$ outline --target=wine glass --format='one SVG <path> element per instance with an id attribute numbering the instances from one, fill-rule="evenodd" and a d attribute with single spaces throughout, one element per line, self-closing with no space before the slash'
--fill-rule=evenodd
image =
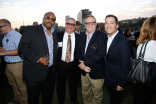
<path id="1" fill-rule="evenodd" d="M 47 50 L 44 54 L 44 58 L 49 59 L 50 59 L 50 55 L 48 51 Z"/>

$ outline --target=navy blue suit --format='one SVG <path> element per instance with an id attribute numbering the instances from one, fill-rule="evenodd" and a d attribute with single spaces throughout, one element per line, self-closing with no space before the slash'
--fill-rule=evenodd
<path id="1" fill-rule="evenodd" d="M 95 31 L 89 43 L 85 54 L 85 50 L 86 42 L 87 35 L 84 33 L 81 34 L 79 40 L 78 47 L 76 51 L 76 56 L 78 61 L 80 60 L 84 61 L 85 66 L 87 66 L 91 68 L 91 70 L 89 74 L 90 78 L 95 79 L 100 79 L 104 78 L 104 56 L 106 53 L 106 49 L 107 35 L 104 33 L 100 31 L 96 30 Z M 81 73 L 84 77 L 86 74 L 86 72 L 82 70 L 81 69 Z"/>
<path id="2" fill-rule="evenodd" d="M 121 91 L 116 91 L 115 89 L 117 86 L 118 85 L 123 88 L 125 87 L 127 81 L 127 77 L 130 70 L 131 51 L 131 48 L 129 40 L 119 32 L 118 32 L 116 36 L 114 38 L 108 50 L 108 53 L 106 54 L 105 71 L 105 79 L 106 85 L 110 87 L 112 90 L 110 92 L 110 96 L 111 104 L 118 104 L 115 101 L 119 102 L 121 98 L 122 94 Z M 116 100 L 113 99 L 115 98 Z M 112 91 L 113 90 L 115 91 Z M 111 97 L 112 96 L 114 97 Z M 116 99 L 117 98 L 119 99 Z"/>

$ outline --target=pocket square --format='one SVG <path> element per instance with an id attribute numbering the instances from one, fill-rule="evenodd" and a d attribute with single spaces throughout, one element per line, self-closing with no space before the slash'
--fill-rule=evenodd
<path id="1" fill-rule="evenodd" d="M 98 46 L 99 45 L 95 44 L 90 47 L 94 50 L 98 48 Z"/>

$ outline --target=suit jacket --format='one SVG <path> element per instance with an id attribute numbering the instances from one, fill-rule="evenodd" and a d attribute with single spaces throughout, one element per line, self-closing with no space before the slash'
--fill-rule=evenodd
<path id="1" fill-rule="evenodd" d="M 91 68 L 91 70 L 89 74 L 92 79 L 100 79 L 104 78 L 104 57 L 106 50 L 105 52 L 106 48 L 106 45 L 105 45 L 107 41 L 107 35 L 104 33 L 100 31 L 96 30 L 95 31 L 89 43 L 85 54 L 85 50 L 86 42 L 87 35 L 84 33 L 82 33 L 79 39 L 78 47 L 76 51 L 76 56 L 78 61 L 80 60 L 84 61 L 84 64 L 89 67 Z M 86 74 L 86 72 L 82 70 L 81 72 L 84 77 Z"/>
<path id="2" fill-rule="evenodd" d="M 108 52 L 106 56 L 105 71 L 105 81 L 108 86 L 116 88 L 117 86 L 118 84 L 119 86 L 124 88 L 126 84 L 127 80 L 127 77 L 130 70 L 131 51 L 131 46 L 129 40 L 123 35 L 119 32 L 118 33 L 114 38 L 108 50 Z"/>
<path id="3" fill-rule="evenodd" d="M 65 31 L 60 31 L 62 32 L 58 32 L 56 33 L 58 41 L 58 42 L 62 42 L 63 43 L 63 39 Z M 58 63 L 60 63 L 62 58 L 62 49 L 63 45 L 62 43 L 62 47 L 59 47 L 58 50 Z M 79 38 L 79 36 L 76 32 L 75 34 L 75 49 L 76 49 Z M 75 57 L 75 51 L 74 54 L 74 62 L 76 62 Z"/>
<path id="4" fill-rule="evenodd" d="M 48 69 L 48 66 L 45 66 L 41 64 L 37 63 L 37 61 L 41 58 L 39 57 L 44 57 L 45 52 L 49 51 L 48 50 L 48 47 L 45 34 L 43 30 L 42 24 L 37 26 L 27 26 L 21 38 L 18 49 L 20 53 L 24 55 L 23 68 L 23 78 L 27 80 L 38 81 L 43 81 L 46 77 Z M 58 44 L 57 41 L 57 37 L 55 33 L 54 32 L 52 33 L 53 39 L 53 72 L 53 76 L 55 76 L 55 74 L 57 67 L 57 48 Z"/>

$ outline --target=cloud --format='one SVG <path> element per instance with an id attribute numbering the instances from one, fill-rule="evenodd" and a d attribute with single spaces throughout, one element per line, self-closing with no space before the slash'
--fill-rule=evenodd
<path id="1" fill-rule="evenodd" d="M 12 4 L 18 5 L 25 4 L 29 4 L 29 2 L 16 2 L 18 3 L 14 3 Z"/>
<path id="2" fill-rule="evenodd" d="M 9 4 L 10 6 L 10 3 L 6 2 L 5 4 L 5 2 L 1 4 L 8 5 Z"/>

